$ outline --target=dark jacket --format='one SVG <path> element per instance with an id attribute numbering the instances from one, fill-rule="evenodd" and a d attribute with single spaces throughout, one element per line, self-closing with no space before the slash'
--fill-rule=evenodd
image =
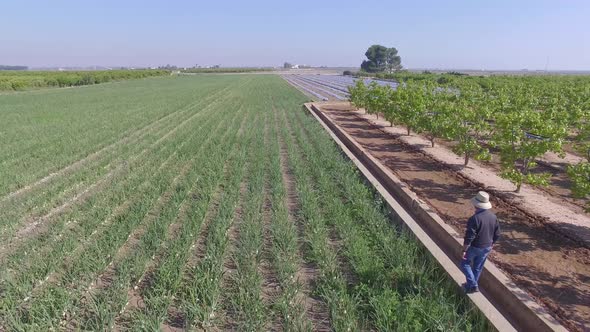
<path id="1" fill-rule="evenodd" d="M 468 219 L 464 240 L 464 245 L 468 245 L 480 248 L 485 248 L 489 247 L 498 240 L 500 233 L 499 223 L 495 214 L 489 210 L 481 210 Z"/>

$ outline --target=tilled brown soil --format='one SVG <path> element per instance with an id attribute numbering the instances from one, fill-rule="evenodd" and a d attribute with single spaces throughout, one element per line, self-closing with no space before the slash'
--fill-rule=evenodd
<path id="1" fill-rule="evenodd" d="M 501 221 L 502 237 L 491 256 L 491 260 L 504 271 L 522 288 L 526 290 L 542 304 L 570 330 L 585 331 L 590 320 L 590 250 L 549 229 L 544 225 L 542 217 L 537 217 L 526 213 L 510 202 L 509 197 L 493 198 L 494 209 Z M 383 131 L 352 113 L 345 110 L 325 107 L 323 111 L 374 156 L 387 166 L 418 195 L 437 211 L 440 216 L 457 231 L 462 234 L 467 220 L 474 211 L 468 200 L 478 191 L 486 189 L 460 175 L 448 166 L 418 151 L 390 134 Z"/>

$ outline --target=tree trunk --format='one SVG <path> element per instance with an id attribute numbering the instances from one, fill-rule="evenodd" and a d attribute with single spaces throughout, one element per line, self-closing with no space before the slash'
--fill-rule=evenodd
<path id="1" fill-rule="evenodd" d="M 521 173 L 526 176 L 529 172 L 529 158 L 524 158 L 522 161 L 523 164 L 522 171 Z M 516 193 L 520 193 L 522 185 L 523 182 L 520 182 L 517 184 Z"/>
<path id="2" fill-rule="evenodd" d="M 528 158 L 524 158 L 523 161 L 522 174 L 526 176 L 529 172 L 529 165 L 530 159 Z"/>

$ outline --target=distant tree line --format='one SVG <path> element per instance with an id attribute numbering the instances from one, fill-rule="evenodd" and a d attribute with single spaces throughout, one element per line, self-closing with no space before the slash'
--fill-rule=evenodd
<path id="1" fill-rule="evenodd" d="M 172 65 L 168 64 L 164 66 L 160 66 L 156 68 L 162 70 L 166 70 L 173 71 L 171 70 L 176 70 L 180 69 L 175 65 Z"/>
<path id="2" fill-rule="evenodd" d="M 28 70 L 28 67 L 26 66 L 16 66 L 4 65 L 0 65 L 0 70 L 7 71 L 5 70 L 10 70 L 19 71 Z"/>
<path id="3" fill-rule="evenodd" d="M 218 66 L 216 66 L 209 68 L 188 68 L 184 70 L 181 70 L 181 73 L 244 73 L 251 72 L 270 71 L 274 70 L 273 68 L 263 67 L 234 67 L 236 68 L 228 67 L 222 68 Z"/>
<path id="4" fill-rule="evenodd" d="M 98 84 L 113 81 L 142 78 L 154 76 L 168 75 L 170 72 L 166 70 L 106 70 L 102 71 L 21 71 L 17 72 L 13 71 L 8 71 L 0 72 L 0 91 L 8 91 L 12 90 L 16 91 L 40 88 L 55 87 L 66 87 Z"/>

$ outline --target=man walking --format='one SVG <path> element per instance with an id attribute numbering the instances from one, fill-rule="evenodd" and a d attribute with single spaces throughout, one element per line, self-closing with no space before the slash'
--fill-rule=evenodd
<path id="1" fill-rule="evenodd" d="M 492 206 L 489 200 L 489 194 L 480 190 L 471 202 L 475 209 L 475 213 L 468 221 L 464 239 L 463 256 L 460 266 L 466 277 L 466 282 L 463 287 L 466 293 L 479 292 L 478 281 L 487 257 L 491 251 L 494 244 L 499 239 L 499 223 L 495 214 L 490 211 Z"/>

